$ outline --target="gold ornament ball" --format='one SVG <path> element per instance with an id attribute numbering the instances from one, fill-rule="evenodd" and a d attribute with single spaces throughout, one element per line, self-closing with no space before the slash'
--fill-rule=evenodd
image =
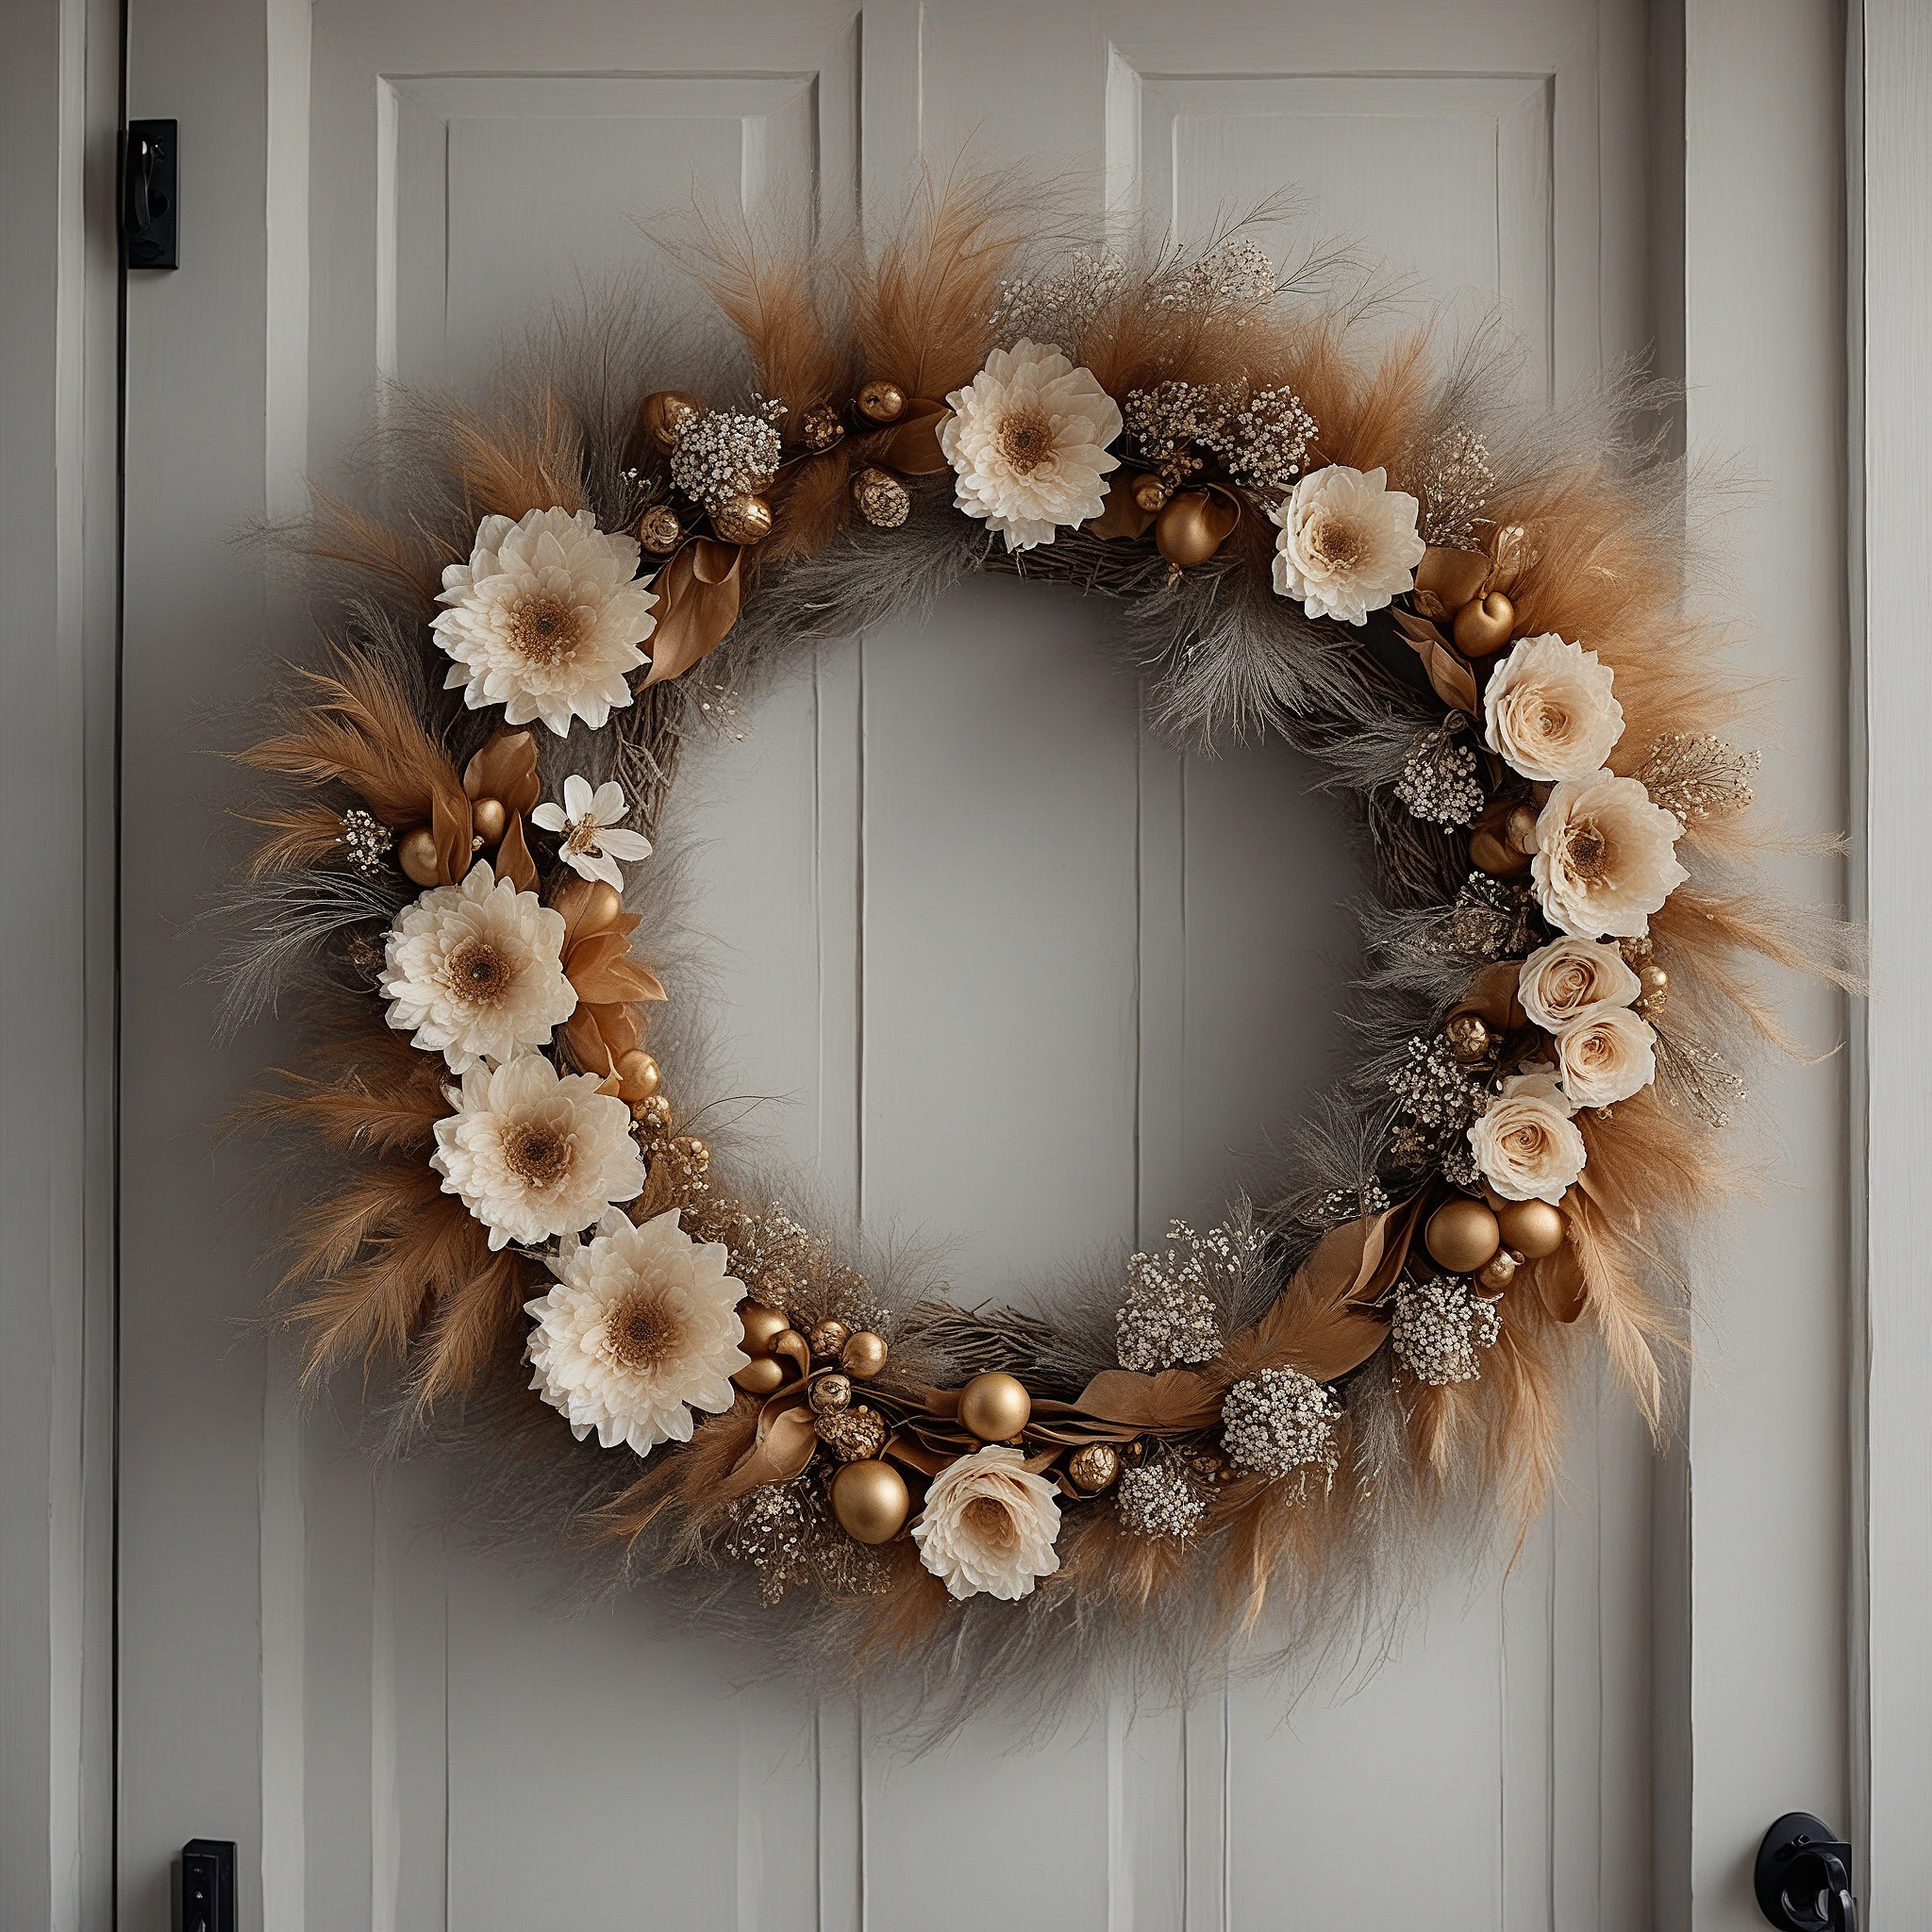
<path id="1" fill-rule="evenodd" d="M 486 845 L 493 846 L 500 842 L 508 826 L 508 811 L 502 801 L 486 795 L 472 802 L 473 830 Z"/>
<path id="2" fill-rule="evenodd" d="M 874 380 L 864 384 L 858 393 L 858 406 L 861 413 L 874 423 L 889 424 L 897 420 L 904 411 L 907 399 L 902 389 L 890 381 Z"/>
<path id="3" fill-rule="evenodd" d="M 1491 591 L 1486 596 L 1464 605 L 1456 614 L 1452 629 L 1457 649 L 1466 657 L 1489 656 L 1500 650 L 1510 641 L 1515 616 L 1513 603 L 1500 591 Z"/>
<path id="4" fill-rule="evenodd" d="M 725 542 L 742 545 L 756 544 L 769 535 L 774 525 L 771 505 L 758 495 L 746 493 L 731 497 L 711 511 L 711 522 L 717 536 Z"/>
<path id="5" fill-rule="evenodd" d="M 809 1332 L 809 1342 L 813 1356 L 838 1357 L 851 1332 L 847 1324 L 835 1319 L 827 1319 L 818 1322 Z"/>
<path id="6" fill-rule="evenodd" d="M 1468 846 L 1470 860 L 1474 867 L 1490 875 L 1502 878 L 1513 877 L 1528 872 L 1531 864 L 1530 858 L 1504 837 L 1487 828 L 1479 827 L 1471 833 Z"/>
<path id="7" fill-rule="evenodd" d="M 1169 498 L 1168 488 L 1158 476 L 1148 475 L 1140 477 L 1133 487 L 1134 501 L 1140 509 L 1150 514 L 1158 512 L 1165 506 Z"/>
<path id="8" fill-rule="evenodd" d="M 668 555 L 676 548 L 684 534 L 677 513 L 668 505 L 660 504 L 645 510 L 638 526 L 638 540 L 642 549 L 654 555 Z"/>
<path id="9" fill-rule="evenodd" d="M 757 1357 L 766 1355 L 778 1335 L 790 1325 L 785 1311 L 747 1301 L 741 1305 L 738 1311 L 743 1332 L 742 1346 L 747 1353 Z"/>
<path id="10" fill-rule="evenodd" d="M 434 833 L 428 827 L 418 827 L 406 834 L 398 842 L 396 849 L 398 862 L 406 876 L 419 887 L 433 887 L 438 881 L 439 860 Z"/>
<path id="11" fill-rule="evenodd" d="M 1510 1285 L 1521 1264 L 1516 1254 L 1507 1248 L 1501 1248 L 1477 1272 L 1476 1279 L 1483 1289 L 1491 1292 L 1500 1292 Z"/>
<path id="12" fill-rule="evenodd" d="M 661 1080 L 661 1071 L 654 1057 L 641 1049 L 632 1049 L 619 1056 L 615 1064 L 622 1097 L 633 1103 L 649 1099 L 658 1090 Z"/>
<path id="13" fill-rule="evenodd" d="M 1474 1274 L 1497 1253 L 1502 1238 L 1498 1218 L 1483 1202 L 1458 1196 L 1444 1203 L 1430 1217 L 1424 1235 L 1427 1251 L 1440 1266 L 1456 1274 Z"/>
<path id="14" fill-rule="evenodd" d="M 821 453 L 832 447 L 842 438 L 844 431 L 838 410 L 829 405 L 818 405 L 805 411 L 800 421 L 800 438 L 806 448 L 812 453 Z"/>
<path id="15" fill-rule="evenodd" d="M 981 1441 L 1003 1441 L 1022 1432 L 1030 1415 L 1031 1401 L 1028 1392 L 1016 1377 L 999 1371 L 977 1374 L 964 1386 L 959 1398 L 958 1416 L 963 1426 Z"/>
<path id="16" fill-rule="evenodd" d="M 1539 814 L 1535 808 L 1526 804 L 1514 806 L 1507 814 L 1504 826 L 1504 835 L 1507 842 L 1519 853 L 1529 855 L 1535 852 Z"/>
<path id="17" fill-rule="evenodd" d="M 1155 525 L 1156 546 L 1168 562 L 1182 570 L 1204 563 L 1214 556 L 1222 541 L 1210 525 L 1208 514 L 1211 500 L 1205 491 L 1191 491 L 1174 497 L 1161 510 Z"/>
<path id="18" fill-rule="evenodd" d="M 767 1357 L 754 1359 L 732 1375 L 731 1380 L 739 1390 L 760 1398 L 774 1393 L 785 1380 L 785 1369 L 778 1360 Z"/>
<path id="19" fill-rule="evenodd" d="M 867 467 L 858 472 L 852 479 L 851 491 L 854 505 L 861 518 L 873 527 L 894 528 L 902 525 L 908 520 L 911 503 L 910 492 L 899 478 L 881 469 Z"/>
<path id="20" fill-rule="evenodd" d="M 852 1333 L 840 1351 L 841 1364 L 851 1376 L 863 1380 L 876 1376 L 885 1365 L 888 1356 L 888 1345 L 883 1337 L 868 1329 Z"/>
<path id="21" fill-rule="evenodd" d="M 1565 1220 L 1558 1208 L 1540 1200 L 1507 1203 L 1497 1211 L 1500 1238 L 1508 1249 L 1529 1260 L 1540 1259 L 1556 1254 L 1565 1240 Z"/>
<path id="22" fill-rule="evenodd" d="M 1116 1480 L 1120 1468 L 1120 1457 L 1113 1445 L 1092 1442 L 1074 1452 L 1067 1465 L 1069 1478 L 1076 1489 L 1089 1495 L 1102 1492 Z"/>
<path id="23" fill-rule="evenodd" d="M 844 1408 L 850 1404 L 852 1393 L 851 1382 L 845 1374 L 835 1373 L 822 1375 L 812 1383 L 809 1399 L 812 1407 L 819 1412 L 830 1412 Z"/>
<path id="24" fill-rule="evenodd" d="M 858 1541 L 879 1545 L 891 1540 L 903 1528 L 911 1505 L 904 1476 L 890 1464 L 874 1457 L 844 1464 L 833 1477 L 830 1490 L 833 1511 L 841 1526 Z"/>
<path id="25" fill-rule="evenodd" d="M 1652 960 L 1647 960 L 1637 969 L 1641 991 L 1639 1004 L 1645 1011 L 1655 1011 L 1667 1004 L 1669 990 L 1669 976 L 1665 968 Z"/>
<path id="26" fill-rule="evenodd" d="M 644 433 L 659 452 L 669 454 L 675 448 L 680 431 L 688 419 L 703 413 L 701 405 L 690 395 L 675 391 L 658 391 L 646 397 L 641 407 L 641 419 Z"/>
<path id="27" fill-rule="evenodd" d="M 1484 1059 L 1490 1052 L 1491 1042 L 1488 1025 L 1479 1014 L 1465 1012 L 1452 1015 L 1443 1027 L 1443 1037 L 1452 1057 L 1458 1064 L 1473 1065 Z"/>
<path id="28" fill-rule="evenodd" d="M 592 882 L 585 900 L 583 914 L 578 925 L 579 932 L 587 934 L 602 930 L 613 923 L 623 913 L 623 902 L 620 893 L 605 880 Z"/>

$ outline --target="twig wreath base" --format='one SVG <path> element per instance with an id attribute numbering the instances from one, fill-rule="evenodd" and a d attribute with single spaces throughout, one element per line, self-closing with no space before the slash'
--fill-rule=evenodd
<path id="1" fill-rule="evenodd" d="M 1300 1666 L 1388 1613 L 1437 1527 L 1463 1540 L 1538 1508 L 1559 1454 L 1561 1393 L 1592 1338 L 1660 1428 L 1684 1336 L 1686 1236 L 1738 1183 L 1724 1134 L 1749 1036 L 1778 1037 L 1749 962 L 1843 973 L 1840 930 L 1766 891 L 1717 629 L 1687 606 L 1679 469 L 1620 431 L 1642 395 L 1610 385 L 1557 415 L 1519 407 L 1494 341 L 1439 362 L 1424 333 L 1374 351 L 1357 308 L 1295 282 L 1238 235 L 1192 254 L 1091 254 L 1029 273 L 1024 219 L 988 193 L 932 195 L 891 245 L 792 258 L 710 239 L 699 274 L 735 333 L 677 363 L 642 311 L 561 330 L 488 413 L 432 397 L 400 408 L 379 509 L 323 498 L 297 551 L 327 643 L 243 762 L 275 783 L 249 812 L 265 835 L 237 892 L 230 1010 L 292 1009 L 311 1043 L 255 1098 L 249 1118 L 287 1150 L 291 1209 L 281 1309 L 305 1336 L 311 1379 L 358 1361 L 392 1448 L 434 1438 L 466 1461 L 465 1511 L 485 1535 L 569 1557 L 592 1590 L 655 1575 L 710 1629 L 746 1629 L 785 1670 L 912 1673 L 935 1731 L 998 1698 L 1056 1707 L 1096 1681 L 1183 1696 L 1241 1635 L 1267 1664 Z M 1159 730 L 1197 751 L 1278 733 L 1356 803 L 1376 871 L 1349 1074 L 1300 1126 L 1275 1183 L 1036 1313 L 954 1307 L 929 1271 L 793 1215 L 705 1112 L 702 1026 L 684 982 L 675 870 L 651 853 L 681 748 L 822 641 L 920 610 L 977 568 L 1062 582 L 1108 599 Z"/>

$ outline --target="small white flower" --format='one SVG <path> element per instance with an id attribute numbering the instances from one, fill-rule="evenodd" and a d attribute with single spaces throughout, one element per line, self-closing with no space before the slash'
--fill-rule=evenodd
<path id="1" fill-rule="evenodd" d="M 1630 1097 L 1655 1079 L 1655 1032 L 1647 1023 L 1624 1007 L 1596 1008 L 1559 1030 L 1554 1039 L 1562 1086 L 1567 1096 L 1579 1107 L 1608 1107 Z"/>
<path id="2" fill-rule="evenodd" d="M 922 1516 L 910 1530 L 924 1566 L 944 1582 L 951 1596 L 960 1600 L 983 1592 L 1009 1602 L 1032 1593 L 1038 1579 L 1059 1569 L 1055 1542 L 1060 1522 L 1056 1491 L 1042 1476 L 1026 1471 L 1022 1451 L 1006 1445 L 988 1445 L 945 1466 L 930 1482 Z"/>
<path id="3" fill-rule="evenodd" d="M 431 626 L 442 649 L 455 660 L 444 688 L 464 690 L 469 708 L 502 704 L 507 724 L 519 726 L 540 717 L 555 734 L 568 735 L 574 715 L 601 729 L 610 710 L 632 703 L 627 674 L 646 661 L 638 645 L 653 634 L 655 595 L 635 576 L 641 551 L 634 537 L 601 533 L 589 511 L 533 510 L 515 523 L 499 514 L 482 521 L 469 564 L 446 567 L 438 601 L 446 607 Z"/>
<path id="4" fill-rule="evenodd" d="M 1055 531 L 1101 514 L 1108 488 L 1103 478 L 1120 463 L 1106 448 L 1124 427 L 1121 411 L 1090 371 L 1076 367 L 1055 347 L 1022 339 L 1009 349 L 994 349 L 973 383 L 946 397 L 953 413 L 942 425 L 939 441 L 957 472 L 956 508 L 1004 534 L 1008 552 L 1053 543 Z"/>
<path id="5" fill-rule="evenodd" d="M 1332 465 L 1307 474 L 1271 517 L 1280 527 L 1273 571 L 1275 592 L 1303 602 L 1308 617 L 1331 616 L 1357 625 L 1413 587 L 1415 571 L 1427 548 L 1418 534 L 1419 501 L 1411 494 L 1387 489 L 1384 468 L 1366 473 L 1342 465 Z"/>
<path id="6" fill-rule="evenodd" d="M 1540 906 L 1552 924 L 1576 936 L 1635 938 L 1646 933 L 1649 917 L 1690 874 L 1675 859 L 1674 846 L 1684 828 L 1674 815 L 1652 803 L 1641 781 L 1601 771 L 1582 779 L 1557 782 L 1536 824 L 1532 877 Z"/>
<path id="7" fill-rule="evenodd" d="M 589 1244 L 572 1243 L 554 1270 L 559 1285 L 525 1307 L 537 1323 L 526 1346 L 534 1391 L 566 1416 L 578 1441 L 594 1428 L 601 1447 L 625 1443 L 641 1457 L 663 1441 L 689 1441 L 693 1432 L 693 1409 L 717 1414 L 730 1407 L 736 1394 L 729 1376 L 748 1364 L 737 1307 L 745 1291 L 727 1272 L 728 1250 L 720 1243 L 700 1244 L 680 1230 L 676 1208 L 636 1225 L 613 1211 Z"/>
<path id="8" fill-rule="evenodd" d="M 607 882 L 621 891 L 624 882 L 619 861 L 638 861 L 649 857 L 654 847 L 641 834 L 622 828 L 626 808 L 623 791 L 614 781 L 606 781 L 593 791 L 586 779 L 574 774 L 564 780 L 564 804 L 541 803 L 531 813 L 532 823 L 561 837 L 561 857 L 579 875 Z"/>
<path id="9" fill-rule="evenodd" d="M 1624 731 L 1624 713 L 1613 692 L 1613 672 L 1593 653 L 1551 633 L 1518 641 L 1491 675 L 1484 691 L 1486 743 L 1520 774 L 1537 783 L 1588 778 L 1604 766 Z"/>
<path id="10" fill-rule="evenodd" d="M 415 1046 L 443 1053 L 451 1071 L 461 1074 L 483 1060 L 501 1061 L 549 1042 L 553 1030 L 575 1011 L 578 999 L 559 962 L 566 924 L 561 915 L 507 879 L 497 880 L 488 861 L 478 861 L 458 885 L 429 890 L 399 913 L 388 937 L 382 992 L 391 1002 L 385 1017 L 391 1027 L 412 1034 Z"/>
<path id="11" fill-rule="evenodd" d="M 513 1241 L 529 1245 L 578 1232 L 598 1220 L 611 1204 L 632 1200 L 644 1187 L 644 1171 L 632 1133 L 629 1108 L 622 1100 L 600 1093 L 593 1074 L 560 1075 L 544 1056 L 531 1052 L 498 1068 L 476 1067 L 464 1074 L 456 1112 L 435 1124 L 438 1150 L 429 1164 L 444 1176 L 443 1191 L 459 1195 L 473 1215 L 488 1227 L 490 1248 L 498 1250 Z"/>
<path id="12" fill-rule="evenodd" d="M 1501 1092 L 1469 1129 L 1468 1137 L 1480 1171 L 1498 1194 L 1511 1201 L 1541 1199 L 1555 1205 L 1576 1180 L 1586 1162 L 1586 1146 L 1571 1117 L 1575 1109 L 1551 1069 L 1540 1066 L 1506 1080 Z"/>
<path id="13" fill-rule="evenodd" d="M 1641 982 L 1616 947 L 1596 941 L 1566 935 L 1531 953 L 1519 971 L 1519 997 L 1531 1023 L 1553 1034 L 1601 1006 L 1629 1007 L 1641 991 Z"/>

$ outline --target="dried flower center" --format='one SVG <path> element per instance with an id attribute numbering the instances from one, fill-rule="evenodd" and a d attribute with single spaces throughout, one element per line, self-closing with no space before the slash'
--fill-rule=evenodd
<path id="1" fill-rule="evenodd" d="M 1045 415 L 1036 411 L 1008 415 L 1001 423 L 998 438 L 998 447 L 1003 458 L 1012 469 L 1023 474 L 1031 472 L 1053 455 L 1053 435 L 1051 423 Z"/>
<path id="2" fill-rule="evenodd" d="M 1011 1511 L 1004 1503 L 988 1496 L 975 1496 L 967 1502 L 961 1511 L 961 1524 L 978 1543 L 1001 1552 L 1008 1552 L 1019 1543 L 1019 1530 Z"/>
<path id="3" fill-rule="evenodd" d="M 575 609 L 561 596 L 541 593 L 519 601 L 510 617 L 509 633 L 514 649 L 526 660 L 548 668 L 569 663 L 582 639 L 583 625 Z"/>
<path id="4" fill-rule="evenodd" d="M 1367 548 L 1366 534 L 1358 525 L 1343 516 L 1330 515 L 1315 522 L 1304 530 L 1307 547 L 1313 559 L 1328 570 L 1351 570 L 1362 561 Z"/>
<path id="5" fill-rule="evenodd" d="M 1574 826 L 1567 841 L 1565 856 L 1570 869 L 1586 883 L 1600 884 L 1607 874 L 1608 842 L 1598 826 L 1585 823 Z"/>
<path id="6" fill-rule="evenodd" d="M 470 939 L 454 947 L 443 963 L 442 979 L 448 991 L 467 1008 L 485 1010 L 499 1004 L 509 990 L 513 976 L 511 962 L 487 940 Z"/>
<path id="7" fill-rule="evenodd" d="M 574 1144 L 568 1132 L 544 1121 L 521 1121 L 512 1123 L 502 1135 L 502 1157 L 508 1171 L 526 1185 L 540 1190 L 554 1187 L 569 1173 Z"/>
<path id="8" fill-rule="evenodd" d="M 602 856 L 597 835 L 602 828 L 594 818 L 587 816 L 571 824 L 563 842 L 565 853 L 598 857 Z"/>
<path id="9" fill-rule="evenodd" d="M 683 1337 L 682 1326 L 675 1312 L 650 1292 L 639 1290 L 621 1302 L 606 1319 L 603 1350 L 613 1364 L 630 1370 L 654 1368 L 679 1351 Z"/>

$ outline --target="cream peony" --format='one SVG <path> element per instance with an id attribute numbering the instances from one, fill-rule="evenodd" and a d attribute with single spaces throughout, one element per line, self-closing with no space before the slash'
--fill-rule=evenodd
<path id="1" fill-rule="evenodd" d="M 988 1445 L 945 1466 L 930 1482 L 923 1513 L 911 1530 L 923 1565 L 944 1582 L 953 1598 L 962 1599 L 983 1592 L 1009 1602 L 1031 1593 L 1038 1578 L 1054 1573 L 1060 1565 L 1054 1544 L 1060 1521 L 1054 1485 L 1024 1468 L 1024 1456 L 1013 1446 Z"/>
<path id="2" fill-rule="evenodd" d="M 1587 1156 L 1583 1141 L 1571 1117 L 1575 1109 L 1551 1069 L 1540 1067 L 1509 1078 L 1469 1129 L 1468 1137 L 1479 1169 L 1497 1194 L 1513 1201 L 1540 1199 L 1556 1205 L 1581 1173 Z"/>
<path id="3" fill-rule="evenodd" d="M 1306 474 L 1272 517 L 1280 526 L 1274 567 L 1275 592 L 1302 601 L 1309 617 L 1331 616 L 1357 625 L 1413 587 L 1413 574 L 1426 549 L 1417 531 L 1419 500 L 1406 492 L 1387 490 L 1384 469 L 1364 472 L 1336 464 Z"/>
<path id="4" fill-rule="evenodd" d="M 698 1243 L 681 1231 L 675 1208 L 638 1225 L 615 1214 L 588 1244 L 576 1246 L 558 1263 L 558 1285 L 525 1307 L 536 1321 L 525 1353 L 534 1372 L 530 1387 L 566 1417 L 579 1441 L 594 1428 L 603 1448 L 625 1443 L 641 1457 L 661 1441 L 688 1441 L 693 1433 L 693 1410 L 723 1413 L 736 1397 L 729 1376 L 748 1364 L 737 1307 L 743 1286 L 726 1273 L 728 1251 L 722 1243 Z"/>
<path id="5" fill-rule="evenodd" d="M 1557 782 L 1536 825 L 1532 874 L 1537 896 L 1545 915 L 1561 929 L 1580 937 L 1640 937 L 1647 931 L 1648 918 L 1689 875 L 1674 856 L 1683 826 L 1674 815 L 1652 803 L 1640 781 L 1600 771 L 1584 779 Z"/>
<path id="6" fill-rule="evenodd" d="M 391 1002 L 385 1018 L 393 1029 L 411 1033 L 416 1046 L 443 1053 L 451 1071 L 461 1074 L 483 1060 L 502 1061 L 549 1042 L 553 1030 L 575 1011 L 578 996 L 561 970 L 564 918 L 508 879 L 497 880 L 489 862 L 478 861 L 459 885 L 428 890 L 397 916 L 388 939 L 381 991 Z"/>
<path id="7" fill-rule="evenodd" d="M 631 1200 L 643 1190 L 644 1170 L 632 1133 L 630 1109 L 622 1100 L 599 1093 L 594 1074 L 559 1075 L 547 1058 L 532 1052 L 495 1069 L 478 1066 L 464 1074 L 456 1112 L 436 1124 L 438 1148 L 429 1164 L 444 1175 L 443 1191 L 458 1194 L 474 1216 L 487 1226 L 491 1250 L 513 1241 L 529 1244 L 574 1233 L 595 1222 L 610 1204 Z"/>
<path id="8" fill-rule="evenodd" d="M 1556 1036 L 1556 1048 L 1562 1090 L 1577 1107 L 1607 1107 L 1630 1097 L 1655 1080 L 1655 1033 L 1647 1023 L 1624 1007 L 1602 1007 L 1566 1025 Z"/>
<path id="9" fill-rule="evenodd" d="M 635 575 L 641 553 L 635 538 L 601 533 L 590 513 L 549 508 L 531 511 L 515 524 L 500 514 L 482 521 L 469 563 L 445 568 L 433 629 L 442 649 L 455 660 L 444 688 L 464 690 L 468 708 L 501 705 L 511 726 L 540 718 L 554 733 L 568 735 L 573 715 L 600 729 L 611 710 L 633 701 L 625 675 L 646 661 L 638 645 L 654 632 L 654 595 Z"/>
<path id="10" fill-rule="evenodd" d="M 1519 974 L 1519 998 L 1529 1019 L 1534 1024 L 1553 1034 L 1601 1006 L 1629 1007 L 1641 993 L 1641 982 L 1616 947 L 1592 940 L 1565 936 L 1529 954 Z"/>
<path id="11" fill-rule="evenodd" d="M 1103 478 L 1120 463 L 1106 448 L 1123 429 L 1122 413 L 1090 371 L 1074 366 L 1058 349 L 1021 339 L 1009 350 L 994 349 L 973 383 L 946 397 L 953 413 L 939 432 L 941 446 L 957 473 L 956 508 L 1004 535 L 1008 552 L 1052 543 L 1057 527 L 1073 527 L 1101 512 L 1108 488 Z"/>
<path id="12" fill-rule="evenodd" d="M 593 791 L 585 778 L 573 774 L 564 779 L 564 805 L 544 802 L 530 813 L 533 824 L 559 837 L 561 858 L 582 877 L 605 881 L 621 891 L 625 881 L 619 861 L 638 861 L 649 857 L 654 847 L 641 834 L 622 828 L 626 806 L 622 788 L 608 780 Z"/>
<path id="13" fill-rule="evenodd" d="M 1613 673 L 1591 652 L 1552 633 L 1518 641 L 1492 673 L 1484 692 L 1485 742 L 1517 773 L 1535 782 L 1588 778 L 1602 768 L 1624 732 L 1624 710 L 1612 693 Z"/>

